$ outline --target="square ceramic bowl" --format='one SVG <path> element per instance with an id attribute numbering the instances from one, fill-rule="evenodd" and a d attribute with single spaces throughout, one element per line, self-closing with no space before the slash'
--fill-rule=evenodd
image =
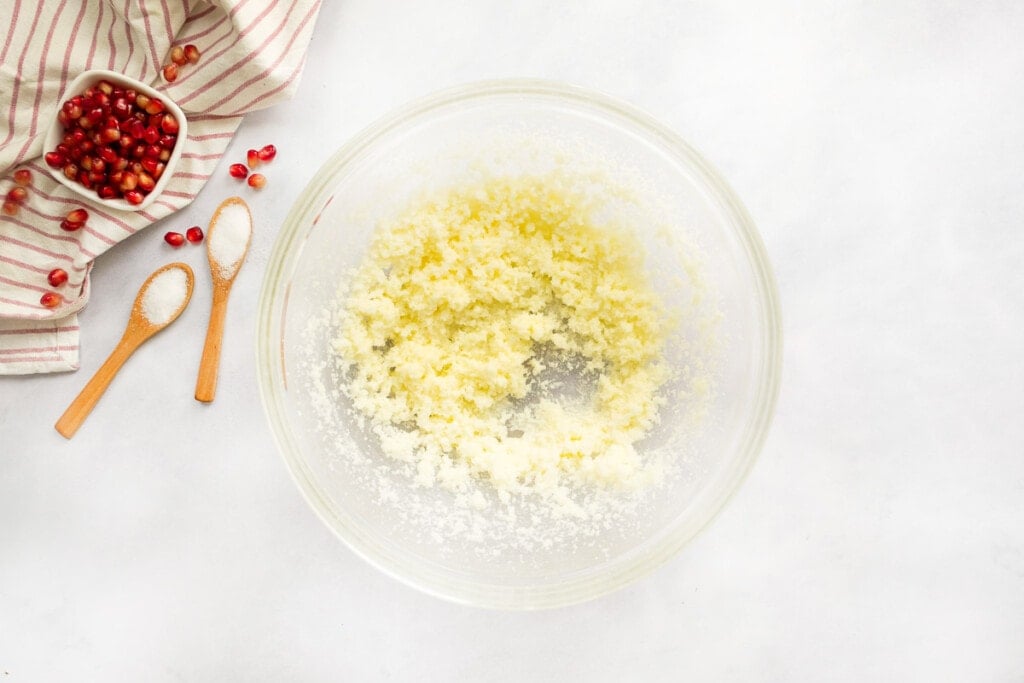
<path id="1" fill-rule="evenodd" d="M 178 124 L 177 141 L 160 177 L 153 188 L 139 204 L 133 204 L 122 198 L 101 198 L 95 190 L 87 188 L 78 182 L 65 176 L 61 169 L 46 165 L 52 177 L 62 184 L 93 203 L 122 211 L 140 211 L 152 204 L 165 188 L 173 175 L 177 163 L 181 156 L 187 134 L 187 119 L 182 110 L 164 94 L 141 82 L 118 73 L 106 70 L 89 70 L 82 73 L 69 84 L 51 115 L 51 120 L 44 144 L 44 153 L 54 151 L 65 135 L 65 129 L 58 116 L 65 101 L 103 80 L 120 87 L 133 89 L 138 93 L 161 101 L 166 112 L 174 116 Z"/>

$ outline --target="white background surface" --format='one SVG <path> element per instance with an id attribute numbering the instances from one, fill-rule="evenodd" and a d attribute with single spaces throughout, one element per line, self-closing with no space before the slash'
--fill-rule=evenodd
<path id="1" fill-rule="evenodd" d="M 189 209 L 110 250 L 95 265 L 92 300 L 82 317 L 82 368 L 77 374 L 0 379 L 0 682 L 71 681 L 585 680 L 1024 681 L 1024 360 L 1024 6 L 1017 2 L 747 3 L 484 1 L 397 2 L 328 0 L 320 15 L 301 88 L 292 102 L 247 118 L 214 179 Z M 668 565 L 625 590 L 587 604 L 543 613 L 498 613 L 451 605 L 415 592 L 370 568 L 338 542 L 306 506 L 276 453 L 259 402 L 253 361 L 256 298 L 273 239 L 295 197 L 328 155 L 367 123 L 413 97 L 465 81 L 502 76 L 543 76 L 597 88 L 641 106 L 692 142 L 729 178 L 759 226 L 775 266 L 783 305 L 786 365 L 776 419 L 761 457 L 743 488 L 712 526 Z M 217 203 L 238 189 L 225 170 L 247 150 L 273 141 L 280 150 L 261 195 L 247 192 L 258 228 L 229 308 L 219 395 L 210 407 L 191 399 L 209 307 L 209 278 L 201 248 L 169 249 L 162 232 L 207 221 Z M 135 290 L 149 272 L 174 258 L 188 261 L 199 274 L 195 298 L 181 320 L 138 350 L 74 440 L 59 438 L 51 425 L 119 339 Z"/>

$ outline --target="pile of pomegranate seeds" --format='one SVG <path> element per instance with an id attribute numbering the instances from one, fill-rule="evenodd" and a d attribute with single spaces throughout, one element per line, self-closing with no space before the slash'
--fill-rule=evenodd
<path id="1" fill-rule="evenodd" d="M 179 68 L 189 63 L 193 64 L 198 63 L 201 54 L 198 48 L 194 44 L 190 44 L 183 46 L 175 46 L 171 48 L 170 54 L 171 62 L 163 66 L 162 73 L 164 80 L 168 82 L 173 82 L 178 78 Z"/>
<path id="2" fill-rule="evenodd" d="M 259 149 L 249 149 L 246 156 L 247 164 L 236 163 L 229 166 L 229 174 L 236 179 L 247 179 L 247 184 L 254 189 L 262 189 L 266 184 L 266 177 L 259 173 L 249 174 L 250 169 L 254 169 L 263 163 L 268 163 L 276 157 L 277 151 L 275 145 L 269 144 Z"/>
<path id="3" fill-rule="evenodd" d="M 164 241 L 176 248 L 182 246 L 187 241 L 193 244 L 198 244 L 202 242 L 204 238 L 204 234 L 199 225 L 189 227 L 184 235 L 175 231 L 168 231 L 164 236 Z"/>
<path id="4" fill-rule="evenodd" d="M 173 114 L 167 112 L 162 100 L 102 81 L 65 101 L 57 116 L 65 132 L 61 143 L 44 155 L 45 162 L 52 168 L 60 169 L 67 178 L 95 191 L 100 199 L 123 199 L 134 205 L 140 204 L 153 189 L 160 178 L 177 142 L 179 123 Z"/>

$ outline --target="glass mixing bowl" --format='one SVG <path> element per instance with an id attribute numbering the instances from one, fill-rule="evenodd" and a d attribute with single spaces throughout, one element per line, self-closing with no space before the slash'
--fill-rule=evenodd
<path id="1" fill-rule="evenodd" d="M 362 132 L 330 158 L 295 203 L 273 249 L 261 291 L 257 334 L 258 376 L 265 411 L 278 446 L 301 492 L 323 521 L 359 555 L 399 580 L 439 597 L 474 605 L 514 609 L 544 608 L 582 601 L 618 589 L 664 563 L 714 518 L 748 473 L 766 436 L 779 387 L 781 341 L 776 289 L 766 254 L 750 217 L 728 186 L 692 147 L 643 113 L 603 95 L 571 86 L 528 80 L 504 80 L 467 85 L 414 102 Z M 483 481 L 474 506 L 444 490 L 417 486 L 407 464 L 387 457 L 348 409 L 331 345 L 339 285 L 364 256 L 376 226 L 419 197 L 466 181 L 495 175 L 538 174 L 566 168 L 599 197 L 608 194 L 608 213 L 634 226 L 652 285 L 666 304 L 675 326 L 664 355 L 675 373 L 664 389 L 669 398 L 654 429 L 636 446 L 642 455 L 662 458 L 668 465 L 659 484 L 633 493 L 612 493 L 600 519 L 582 520 L 503 505 Z"/>

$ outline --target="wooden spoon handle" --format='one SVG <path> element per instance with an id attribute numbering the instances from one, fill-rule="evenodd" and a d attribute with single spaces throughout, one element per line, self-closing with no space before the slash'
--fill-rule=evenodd
<path id="1" fill-rule="evenodd" d="M 223 336 L 227 302 L 227 292 L 215 287 L 214 291 L 210 318 L 199 370 L 195 392 L 195 400 L 207 403 L 213 402 L 217 386 L 221 348 Z"/>
<path id="2" fill-rule="evenodd" d="M 140 344 L 137 340 L 126 335 L 120 341 L 103 364 L 68 407 L 55 424 L 55 429 L 64 437 L 70 439 L 88 416 L 104 393 L 119 370 Z"/>

